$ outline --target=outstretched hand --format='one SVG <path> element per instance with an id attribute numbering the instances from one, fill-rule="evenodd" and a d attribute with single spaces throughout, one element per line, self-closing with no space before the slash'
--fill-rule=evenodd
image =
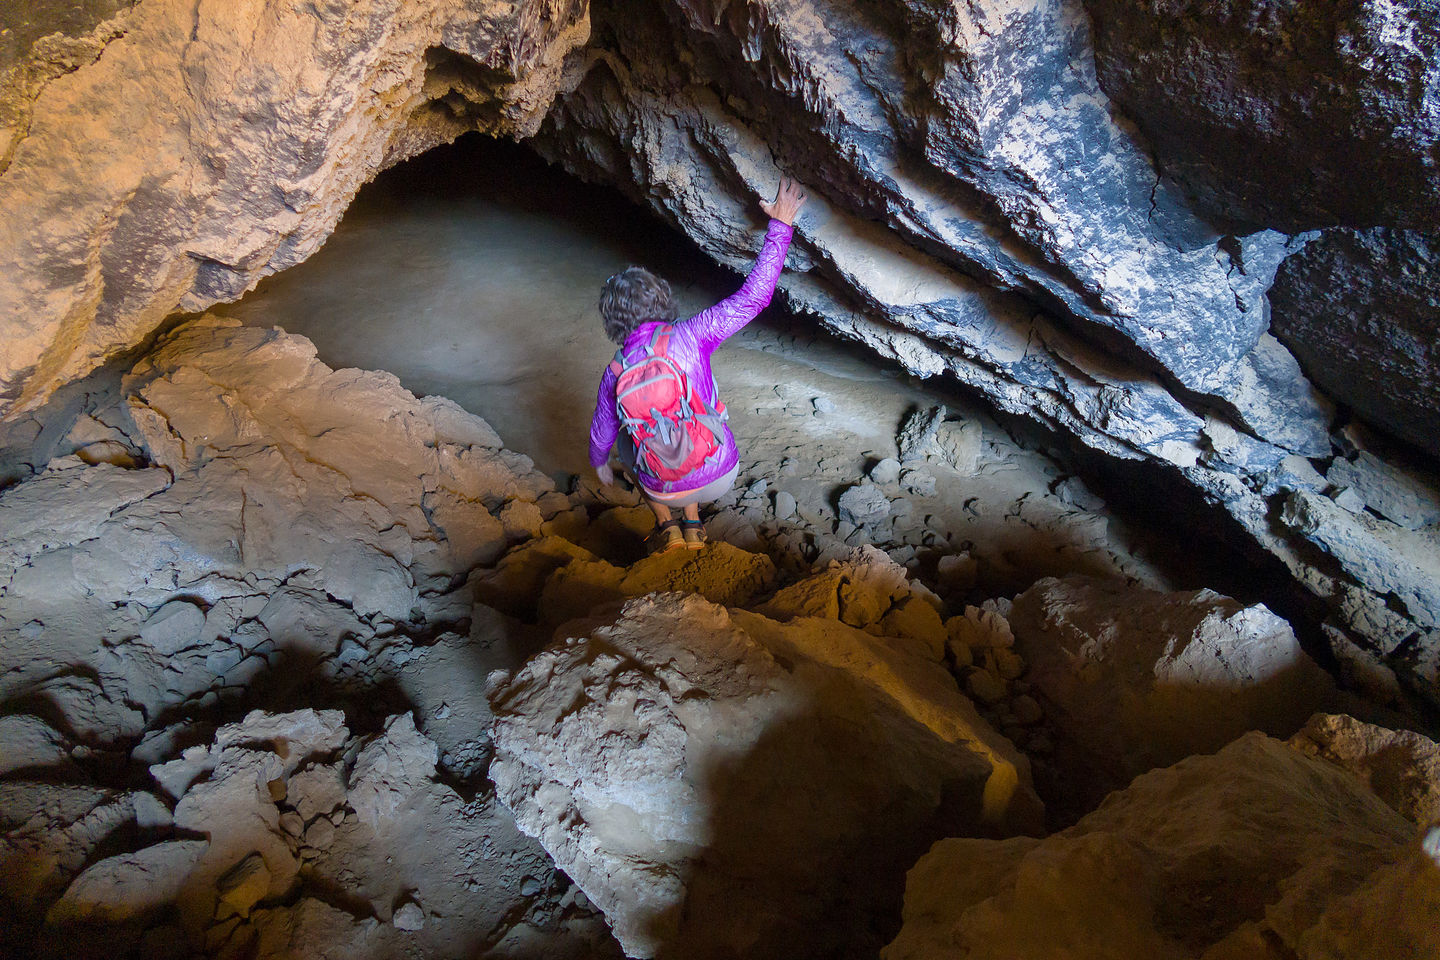
<path id="1" fill-rule="evenodd" d="M 807 200 L 807 196 L 795 181 L 787 177 L 782 177 L 775 200 L 768 202 L 762 201 L 760 205 L 763 212 L 770 217 L 792 226 L 799 210 Z"/>

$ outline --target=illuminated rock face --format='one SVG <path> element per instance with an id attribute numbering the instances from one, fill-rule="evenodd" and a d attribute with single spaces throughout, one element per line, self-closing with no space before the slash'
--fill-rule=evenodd
<path id="1" fill-rule="evenodd" d="M 674 593 L 630 600 L 614 621 L 598 620 L 581 634 L 541 653 L 490 691 L 495 725 L 497 795 L 606 915 L 628 955 L 639 957 L 873 957 L 892 925 L 902 876 L 932 838 L 945 835 L 1003 835 L 1040 830 L 1040 805 L 1030 785 L 1028 762 L 974 711 L 930 646 L 918 640 L 878 637 L 832 619 L 801 616 L 786 623 Z"/>
<path id="2" fill-rule="evenodd" d="M 1265 213 L 1228 233 L 1156 168 L 1145 131 L 1165 120 L 1136 99 L 1137 129 L 1101 89 L 1124 61 L 1114 22 L 1098 21 L 1105 52 L 1097 64 L 1093 20 L 1081 0 L 1001 0 L 952 6 L 914 1 L 877 7 L 836 0 L 741 5 L 714 0 L 609 4 L 592 15 L 584 0 L 320 4 L 259 0 L 220 5 L 140 0 L 79 38 L 46 38 L 9 72 L 0 96 L 0 417 L 14 415 L 153 331 L 166 315 L 232 298 L 317 249 L 361 184 L 385 166 L 471 129 L 529 138 L 543 155 L 650 205 L 720 262 L 739 267 L 751 256 L 756 201 L 784 169 L 812 187 L 782 289 L 792 305 L 921 375 L 950 374 L 1006 411 L 1027 416 L 1111 458 L 1149 463 L 1166 494 L 1223 508 L 1228 534 L 1270 554 L 1312 595 L 1338 656 L 1382 688 L 1401 682 L 1434 699 L 1440 674 L 1439 552 L 1426 532 L 1403 529 L 1353 496 L 1339 501 L 1331 460 L 1366 461 L 1363 437 L 1336 435 L 1333 404 L 1303 374 L 1292 348 L 1329 390 L 1348 363 L 1296 321 L 1272 338 L 1267 290 L 1282 259 L 1301 242 L 1269 228 L 1289 223 Z M 1432 149 L 1432 60 L 1400 43 L 1394 69 L 1415 80 L 1413 147 Z M 1407 393 L 1411 413 L 1433 393 L 1426 381 Z M 1373 418 L 1395 419 L 1394 405 L 1355 405 Z M 1425 40 L 1432 21 L 1420 17 L 1405 36 Z"/>
<path id="3" fill-rule="evenodd" d="M 948 839 L 937 844 L 909 873 L 903 932 L 881 954 L 884 960 L 954 956 L 1016 960 L 1054 956 L 1055 944 L 1064 943 L 1074 956 L 1181 958 L 1205 957 L 1395 958 L 1433 955 L 1439 943 L 1433 917 L 1440 902 L 1440 831 L 1417 839 L 1416 827 L 1349 774 L 1259 733 L 1250 733 L 1211 756 L 1198 756 L 1142 776 L 1072 828 L 1042 840 Z"/>
<path id="4" fill-rule="evenodd" d="M 296 0 L 245 0 L 221 4 L 142 0 L 79 39 L 49 38 L 6 74 L 0 94 L 0 291 L 0 414 L 33 405 L 61 383 L 84 374 L 109 355 L 141 341 L 166 315 L 236 298 L 265 276 L 303 260 L 324 241 L 360 186 L 385 167 L 475 128 L 520 136 L 534 131 L 560 81 L 563 58 L 590 35 L 585 0 L 532 0 L 522 3 L 303 3 Z"/>

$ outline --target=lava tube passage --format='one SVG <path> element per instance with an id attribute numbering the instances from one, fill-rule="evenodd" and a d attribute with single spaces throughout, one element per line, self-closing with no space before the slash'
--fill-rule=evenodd
<path id="1" fill-rule="evenodd" d="M 1261 3 L 1263 16 L 1097 0 L 968 5 L 808 0 L 505 3 L 93 0 L 28 4 L 0 21 L 0 792 L 0 958 L 930 960 L 1418 958 L 1440 956 L 1440 330 L 1440 11 L 1421 0 Z"/>

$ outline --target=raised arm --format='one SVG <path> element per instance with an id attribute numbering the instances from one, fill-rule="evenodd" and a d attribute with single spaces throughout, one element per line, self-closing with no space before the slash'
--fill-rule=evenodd
<path id="1" fill-rule="evenodd" d="M 685 325 L 696 337 L 698 343 L 705 350 L 714 350 L 719 344 L 742 328 L 769 304 L 783 267 L 793 231 L 793 221 L 807 197 L 793 181 L 783 178 L 775 201 L 761 203 L 762 210 L 771 217 L 764 243 L 755 263 L 741 287 L 736 293 L 686 321 Z"/>

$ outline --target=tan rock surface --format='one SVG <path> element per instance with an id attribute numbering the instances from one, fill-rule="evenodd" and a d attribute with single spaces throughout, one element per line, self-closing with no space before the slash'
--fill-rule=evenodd
<path id="1" fill-rule="evenodd" d="M 264 276 L 301 261 L 324 241 L 359 187 L 386 166 L 477 127 L 493 132 L 533 132 L 559 85 L 565 55 L 589 37 L 588 5 L 581 0 L 541 0 L 473 5 L 451 0 L 317 4 L 288 0 L 236 0 L 222 4 L 171 0 L 142 0 L 69 54 L 69 71 L 42 70 L 11 93 L 0 175 L 0 307 L 0 416 L 33 405 L 55 388 L 146 337 L 166 315 L 236 298 Z"/>
<path id="2" fill-rule="evenodd" d="M 952 958 L 1022 960 L 1068 956 L 1090 958 L 1151 958 L 1155 960 L 1362 956 L 1378 960 L 1431 956 L 1440 946 L 1440 928 L 1433 923 L 1440 871 L 1413 841 L 1414 827 L 1349 774 L 1254 732 L 1210 756 L 1199 756 L 1141 776 L 1072 828 L 1042 840 L 947 839 L 935 845 L 908 876 L 903 932 L 882 953 L 883 960 Z M 1380 928 L 1389 917 L 1400 921 L 1394 932 Z"/>
<path id="3" fill-rule="evenodd" d="M 978 716 L 943 667 L 908 642 L 878 638 L 837 621 L 802 617 L 785 624 L 686 595 L 660 594 L 629 601 L 619 618 L 542 652 L 491 688 L 496 756 L 491 772 L 501 799 L 600 908 L 631 956 L 873 957 L 876 931 L 893 922 L 895 880 L 936 832 L 995 833 L 1039 828 L 1040 806 L 1029 784 L 1028 762 Z"/>

